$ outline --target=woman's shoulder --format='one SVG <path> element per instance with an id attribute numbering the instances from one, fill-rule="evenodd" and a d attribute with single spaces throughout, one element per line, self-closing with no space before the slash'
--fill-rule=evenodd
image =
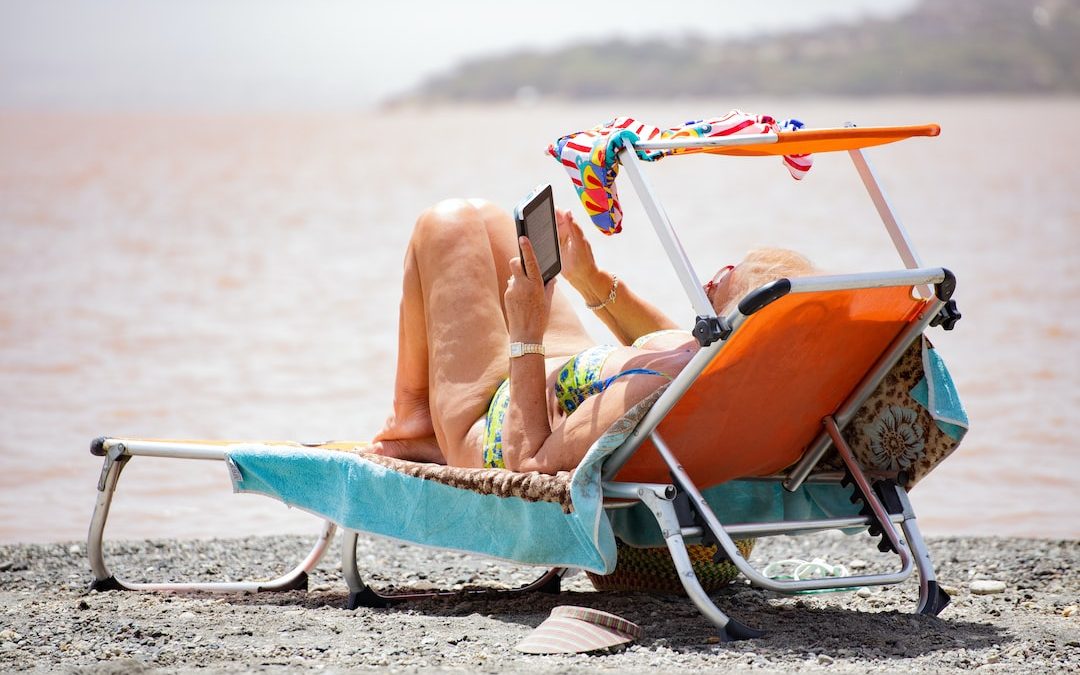
<path id="1" fill-rule="evenodd" d="M 639 337 L 631 344 L 632 348 L 650 351 L 666 351 L 683 347 L 696 347 L 697 343 L 690 332 L 680 329 L 665 329 L 648 333 Z"/>
<path id="2" fill-rule="evenodd" d="M 687 364 L 699 349 L 698 343 L 693 338 L 682 340 L 670 335 L 668 344 L 660 339 L 645 348 L 621 347 L 612 352 L 603 370 L 607 376 L 628 371 L 649 371 L 665 380 L 673 379 Z"/>

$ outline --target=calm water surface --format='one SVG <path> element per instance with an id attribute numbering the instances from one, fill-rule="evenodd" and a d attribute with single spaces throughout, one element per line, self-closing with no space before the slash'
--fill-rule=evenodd
<path id="1" fill-rule="evenodd" d="M 624 103 L 293 116 L 0 116 L 0 542 L 83 539 L 94 501 L 100 461 L 88 453 L 89 440 L 98 435 L 197 438 L 365 439 L 386 416 L 394 365 L 400 261 L 412 222 L 423 206 L 449 196 L 485 196 L 508 207 L 538 182 L 552 182 L 563 205 L 574 203 L 569 181 L 542 149 L 554 137 L 624 113 L 665 125 L 727 110 L 729 103 Z M 953 333 L 932 332 L 967 404 L 973 427 L 961 449 L 913 492 L 921 522 L 928 533 L 1080 537 L 1077 444 L 1080 314 L 1080 144 L 1080 100 L 739 101 L 748 110 L 802 118 L 812 126 L 940 122 L 944 134 L 875 150 L 870 156 L 926 263 L 954 269 L 964 318 Z M 836 272 L 897 268 L 898 260 L 846 157 L 821 156 L 806 181 L 794 183 L 775 160 L 688 157 L 665 161 L 648 173 L 695 262 L 710 271 L 757 245 L 783 245 L 802 250 L 823 267 Z M 139 459 L 126 468 L 108 532 L 111 537 L 190 536 L 316 531 L 316 520 L 263 498 L 231 495 L 225 469 L 216 463 Z M 686 302 L 628 185 L 624 234 L 592 240 L 600 261 L 683 321 L 690 320 Z M 604 328 L 587 316 L 597 337 Z"/>

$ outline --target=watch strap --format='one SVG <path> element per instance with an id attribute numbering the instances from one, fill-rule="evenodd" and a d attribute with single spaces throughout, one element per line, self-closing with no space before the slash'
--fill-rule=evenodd
<path id="1" fill-rule="evenodd" d="M 517 358 L 529 354 L 534 354 L 545 355 L 545 348 L 543 344 L 516 342 L 512 342 L 509 346 L 509 352 L 510 358 Z"/>

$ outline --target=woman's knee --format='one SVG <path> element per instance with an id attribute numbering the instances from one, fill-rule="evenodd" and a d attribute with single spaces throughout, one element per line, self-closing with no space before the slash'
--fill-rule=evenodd
<path id="1" fill-rule="evenodd" d="M 447 199 L 438 202 L 421 213 L 416 222 L 412 238 L 414 244 L 435 241 L 457 240 L 464 234 L 484 230 L 484 211 L 468 199 Z"/>
<path id="2" fill-rule="evenodd" d="M 473 198 L 466 200 L 470 205 L 475 208 L 482 218 L 489 230 L 493 228 L 502 228 L 507 223 L 513 223 L 512 215 L 507 210 L 496 204 L 488 200 L 479 198 Z"/>
<path id="3" fill-rule="evenodd" d="M 493 260 L 498 278 L 503 279 L 509 274 L 508 260 L 517 254 L 515 227 L 509 214 L 493 203 L 479 199 L 448 199 L 437 203 L 422 213 L 418 219 L 409 245 L 421 262 L 441 259 L 448 255 L 460 256 L 467 250 Z"/>

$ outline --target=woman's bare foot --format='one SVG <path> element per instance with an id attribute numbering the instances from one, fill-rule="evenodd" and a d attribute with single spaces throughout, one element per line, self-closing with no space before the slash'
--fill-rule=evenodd
<path id="1" fill-rule="evenodd" d="M 446 460 L 433 434 L 432 436 L 426 438 L 402 440 L 385 440 L 375 441 L 366 448 L 369 452 L 383 456 L 412 461 L 445 464 Z"/>
<path id="2" fill-rule="evenodd" d="M 405 402 L 395 399 L 394 406 L 394 412 L 387 419 L 382 429 L 374 437 L 373 441 L 396 440 L 412 440 L 433 437 L 435 432 L 426 395 L 421 398 L 417 397 Z"/>

